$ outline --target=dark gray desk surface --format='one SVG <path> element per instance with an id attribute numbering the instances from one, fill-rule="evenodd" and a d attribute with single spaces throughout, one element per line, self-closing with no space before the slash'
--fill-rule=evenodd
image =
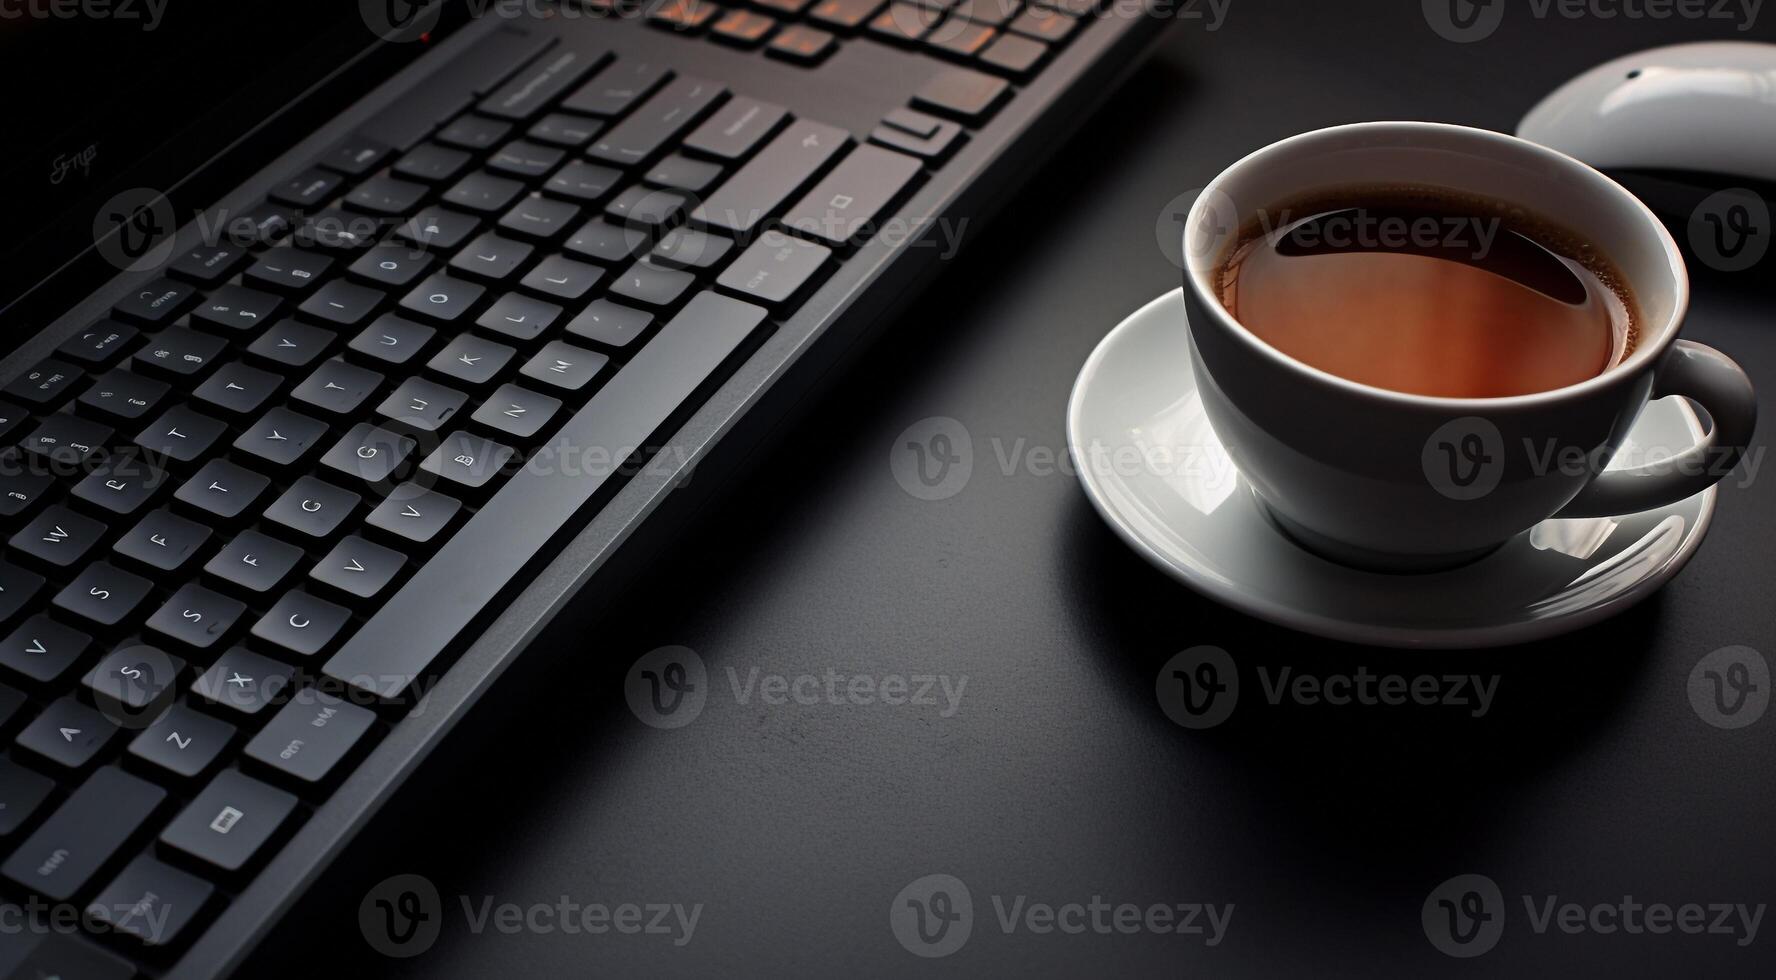
<path id="1" fill-rule="evenodd" d="M 1163 207 L 1246 151 L 1297 131 L 1353 120 L 1421 117 L 1505 129 L 1544 91 L 1603 58 L 1666 41 L 1747 36 L 1719 23 L 1536 19 L 1517 3 L 1491 40 L 1459 47 L 1429 33 L 1414 0 L 1367 5 L 1233 1 L 1221 31 L 1181 21 L 1153 59 L 1031 184 L 1021 203 L 962 254 L 840 392 L 826 401 L 696 532 L 703 548 L 665 562 L 612 627 L 576 640 L 584 651 L 499 693 L 468 720 L 243 975 L 392 975 L 441 979 L 569 976 L 1033 976 L 1526 975 L 1583 970 L 1618 975 L 1769 975 L 1776 960 L 1776 918 L 1745 948 L 1724 936 L 1535 933 L 1523 902 L 1776 903 L 1776 713 L 1738 732 L 1705 726 L 1686 700 L 1686 677 L 1702 655 L 1746 643 L 1776 659 L 1776 478 L 1726 492 L 1703 550 L 1663 593 L 1613 622 L 1557 641 L 1492 652 L 1404 654 L 1330 644 L 1229 613 L 1152 572 L 1102 528 L 1070 476 L 1002 471 L 996 447 L 1064 448 L 1063 407 L 1077 368 L 1106 329 L 1179 278 L 1154 240 Z M 1492 710 L 1477 720 L 1460 709 L 1272 705 L 1256 695 L 1256 668 L 1315 672 L 1477 673 L 1500 678 Z M 1197 937 L 1003 934 L 993 896 L 1037 902 L 1230 903 L 1236 907 L 1223 943 L 1207 949 Z M 673 902 L 705 906 L 687 947 L 656 936 L 470 933 L 462 900 L 472 903 Z M 968 680 L 953 718 L 928 707 L 739 704 L 727 676 L 763 674 L 944 674 Z M 1687 334 L 1737 355 L 1764 392 L 1765 436 L 1776 423 L 1776 306 L 1750 279 L 1768 276 L 1775 254 L 1754 274 L 1702 277 Z M 1155 706 L 1154 674 L 1172 653 L 1196 644 L 1219 644 L 1238 658 L 1247 692 L 1229 722 L 1204 733 L 1176 727 Z M 662 732 L 639 724 L 621 698 L 622 672 L 637 655 L 666 643 L 692 646 L 710 667 L 711 700 L 689 728 Z M 427 875 L 445 897 L 442 939 L 416 959 L 382 959 L 359 936 L 357 905 L 369 885 L 402 871 Z M 1467 871 L 1490 876 L 1507 898 L 1503 942 L 1478 960 L 1456 961 L 1433 950 L 1419 924 L 1420 904 L 1439 881 Z M 947 959 L 914 959 L 889 933 L 889 904 L 904 884 L 933 871 L 960 877 L 976 903 L 972 938 Z M 977 464 L 964 492 L 940 503 L 914 500 L 891 477 L 888 454 L 902 429 L 931 415 L 958 418 L 972 432 Z"/>

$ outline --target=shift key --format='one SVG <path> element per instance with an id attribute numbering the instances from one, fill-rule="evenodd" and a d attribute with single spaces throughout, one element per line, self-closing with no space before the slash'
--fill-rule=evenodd
<path id="1" fill-rule="evenodd" d="M 95 771 L 12 855 L 0 869 L 6 878 L 54 901 L 69 901 L 143 826 L 166 797 L 165 791 L 114 766 Z"/>
<path id="2" fill-rule="evenodd" d="M 875 219 L 913 182 L 922 165 L 916 158 L 866 144 L 851 152 L 786 214 L 783 223 L 836 246 L 842 246 L 868 236 L 873 231 Z"/>
<path id="3" fill-rule="evenodd" d="M 693 212 L 692 220 L 697 223 L 739 235 L 747 234 L 768 217 L 777 212 L 790 197 L 807 185 L 830 160 L 850 142 L 849 135 L 844 130 L 807 120 L 798 120 L 788 126 Z"/>

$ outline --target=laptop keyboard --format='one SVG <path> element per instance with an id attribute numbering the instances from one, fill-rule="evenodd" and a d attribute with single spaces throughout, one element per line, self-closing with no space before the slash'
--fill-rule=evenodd
<path id="1" fill-rule="evenodd" d="M 1008 72 L 950 67 L 860 143 L 848 132 L 660 63 L 557 46 L 508 67 L 467 106 L 401 151 L 370 138 L 349 139 L 295 173 L 96 322 L 0 391 L 0 737 L 0 890 L 82 908 L 87 927 L 137 952 L 181 947 L 239 889 L 402 713 L 455 639 L 589 501 L 634 469 L 634 451 L 723 376 L 723 369 L 804 299 L 1008 93 Z M 824 27 L 875 32 L 875 4 L 772 2 L 751 10 L 718 11 L 681 26 L 731 40 L 745 20 L 750 45 Z M 129 963 L 66 936 L 50 936 L 32 962 L 76 975 L 131 975 Z M 1074 15 L 1004 3 L 1000 36 L 1064 41 Z M 947 15 L 968 21 L 986 5 L 966 0 Z M 123 973 L 68 968 L 89 961 Z"/>

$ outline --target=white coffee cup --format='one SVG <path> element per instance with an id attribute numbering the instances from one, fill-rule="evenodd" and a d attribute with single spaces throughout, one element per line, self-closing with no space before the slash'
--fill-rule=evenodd
<path id="1" fill-rule="evenodd" d="M 1375 122 L 1333 127 L 1281 140 L 1236 162 L 1207 186 L 1191 209 L 1184 230 L 1185 294 L 1197 382 L 1208 419 L 1235 464 L 1285 530 L 1309 548 L 1348 565 L 1401 570 L 1444 568 L 1477 557 L 1546 518 L 1607 516 L 1641 511 L 1684 499 L 1713 485 L 1738 462 L 1755 429 L 1756 397 L 1745 372 L 1718 350 L 1676 337 L 1688 306 L 1689 286 L 1682 255 L 1667 229 L 1638 199 L 1601 173 L 1563 154 L 1512 136 L 1467 127 L 1419 122 Z M 1321 191 L 1389 184 L 1429 185 L 1515 204 L 1596 244 L 1613 260 L 1638 302 L 1641 318 L 1636 346 L 1629 356 L 1597 376 L 1559 389 L 1499 398 L 1431 397 L 1378 388 L 1319 370 L 1272 347 L 1233 319 L 1215 295 L 1216 270 L 1243 227 L 1262 211 Z M 1689 447 L 1634 447 L 1635 466 L 1603 472 L 1649 398 L 1688 396 L 1705 408 L 1714 425 L 1705 439 Z"/>

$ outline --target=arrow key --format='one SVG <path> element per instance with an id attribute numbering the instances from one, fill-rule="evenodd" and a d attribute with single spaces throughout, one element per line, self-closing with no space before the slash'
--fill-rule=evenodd
<path id="1" fill-rule="evenodd" d="M 118 732 L 117 726 L 98 711 L 79 702 L 72 696 L 65 696 L 52 703 L 16 737 L 16 745 L 55 764 L 72 769 L 83 768 L 98 755 Z"/>
<path id="2" fill-rule="evenodd" d="M 384 589 L 399 575 L 406 563 L 405 556 L 388 548 L 372 543 L 357 535 L 350 535 L 340 541 L 310 572 L 310 578 L 360 599 L 369 599 Z"/>
<path id="3" fill-rule="evenodd" d="M 508 436 L 519 442 L 526 442 L 542 431 L 561 407 L 561 401 L 513 384 L 505 384 L 475 411 L 472 417 L 474 422 Z"/>
<path id="4" fill-rule="evenodd" d="M 33 681 L 47 684 L 57 680 L 84 655 L 93 640 L 89 635 L 55 622 L 45 614 L 38 614 L 25 621 L 0 644 L 0 664 Z"/>
<path id="5" fill-rule="evenodd" d="M 461 502 L 442 493 L 408 482 L 396 488 L 367 518 L 368 526 L 415 544 L 425 544 L 437 538 L 462 508 Z"/>

